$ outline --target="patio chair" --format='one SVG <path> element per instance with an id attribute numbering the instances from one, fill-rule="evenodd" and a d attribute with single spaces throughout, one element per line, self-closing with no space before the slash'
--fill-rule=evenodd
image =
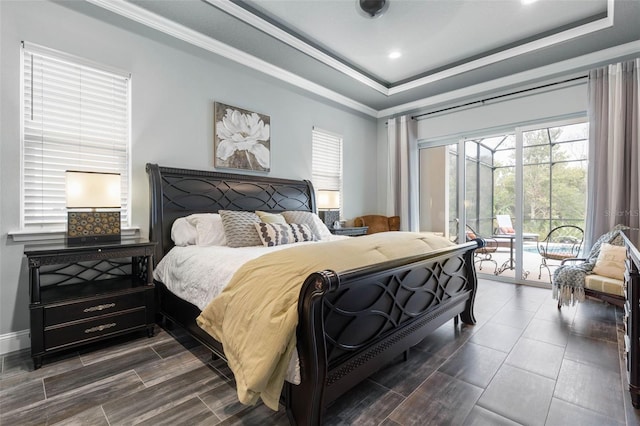
<path id="1" fill-rule="evenodd" d="M 496 234 L 502 234 L 506 235 L 515 234 L 515 231 L 511 219 L 509 215 L 496 215 L 497 227 Z"/>
<path id="2" fill-rule="evenodd" d="M 485 246 L 481 248 L 476 249 L 474 254 L 475 259 L 474 264 L 479 263 L 479 270 L 482 270 L 482 266 L 483 262 L 489 262 L 494 264 L 494 275 L 498 274 L 497 262 L 492 258 L 492 254 L 496 252 L 498 248 L 498 242 L 494 239 L 480 236 L 479 234 L 468 225 L 466 225 L 466 240 L 469 241 L 479 238 L 483 239 L 485 242 Z"/>
<path id="3" fill-rule="evenodd" d="M 496 215 L 497 228 L 495 234 L 498 235 L 512 236 L 515 235 L 515 230 L 512 223 L 510 215 Z M 534 233 L 523 233 L 523 240 L 538 240 L 539 235 Z"/>
<path id="4" fill-rule="evenodd" d="M 552 229 L 543 240 L 537 243 L 537 248 L 541 258 L 541 263 L 539 267 L 539 275 L 538 279 L 541 279 L 542 269 L 546 268 L 549 274 L 549 278 L 551 281 L 551 271 L 550 267 L 556 267 L 561 265 L 553 265 L 548 263 L 549 260 L 562 261 L 566 259 L 578 257 L 581 249 L 584 237 L 584 231 L 580 227 L 572 225 L 563 225 Z"/>

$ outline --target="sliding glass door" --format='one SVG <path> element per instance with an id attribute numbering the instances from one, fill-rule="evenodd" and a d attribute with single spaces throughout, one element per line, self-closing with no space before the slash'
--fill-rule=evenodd
<path id="1" fill-rule="evenodd" d="M 476 257 L 478 273 L 492 274 L 516 281 L 531 280 L 549 284 L 552 271 L 559 263 L 541 257 L 538 246 L 552 229 L 562 225 L 573 225 L 584 229 L 586 202 L 588 135 L 588 122 L 575 121 L 518 128 L 511 132 L 430 145 L 422 145 L 420 151 L 420 230 L 442 233 L 455 242 L 474 235 L 491 240 L 496 250 Z M 570 235 L 567 240 L 575 238 Z"/>
<path id="2" fill-rule="evenodd" d="M 550 284 L 553 271 L 560 263 L 559 258 L 573 251 L 576 256 L 581 249 L 586 213 L 588 147 L 588 123 L 578 122 L 522 130 L 522 158 L 523 180 L 522 202 L 523 208 L 523 226 L 528 232 L 538 236 L 537 241 L 541 242 L 543 249 L 541 254 L 537 244 L 533 244 L 525 238 L 523 242 L 524 254 L 527 258 L 531 257 L 529 253 L 533 251 L 536 262 L 526 262 L 525 270 L 531 272 L 528 279 Z M 549 239 L 546 238 L 553 229 L 556 236 Z"/>

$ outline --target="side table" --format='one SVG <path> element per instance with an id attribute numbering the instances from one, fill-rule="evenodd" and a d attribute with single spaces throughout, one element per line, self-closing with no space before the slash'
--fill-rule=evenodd
<path id="1" fill-rule="evenodd" d="M 35 370 L 42 365 L 42 358 L 47 354 L 127 333 L 146 329 L 149 337 L 153 336 L 155 318 L 153 272 L 153 251 L 156 243 L 138 239 L 111 243 L 74 246 L 64 244 L 32 246 L 26 246 L 24 252 L 27 257 L 29 269 L 31 353 Z"/>

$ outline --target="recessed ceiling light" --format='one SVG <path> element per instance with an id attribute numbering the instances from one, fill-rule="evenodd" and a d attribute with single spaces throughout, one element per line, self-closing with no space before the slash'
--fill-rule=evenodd
<path id="1" fill-rule="evenodd" d="M 391 59 L 396 59 L 402 56 L 402 53 L 399 51 L 393 51 L 389 53 L 388 57 Z"/>
<path id="2" fill-rule="evenodd" d="M 536 2 L 539 0 L 521 0 L 521 3 L 524 5 L 528 5 Z"/>

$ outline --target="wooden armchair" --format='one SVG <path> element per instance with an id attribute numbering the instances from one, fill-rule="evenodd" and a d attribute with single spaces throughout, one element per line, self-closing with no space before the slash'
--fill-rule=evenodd
<path id="1" fill-rule="evenodd" d="M 354 226 L 359 227 L 368 226 L 367 234 L 372 234 L 380 232 L 393 231 L 400 231 L 400 220 L 399 216 L 395 216 L 389 217 L 381 215 L 367 215 L 363 216 L 357 217 L 354 220 Z"/>

